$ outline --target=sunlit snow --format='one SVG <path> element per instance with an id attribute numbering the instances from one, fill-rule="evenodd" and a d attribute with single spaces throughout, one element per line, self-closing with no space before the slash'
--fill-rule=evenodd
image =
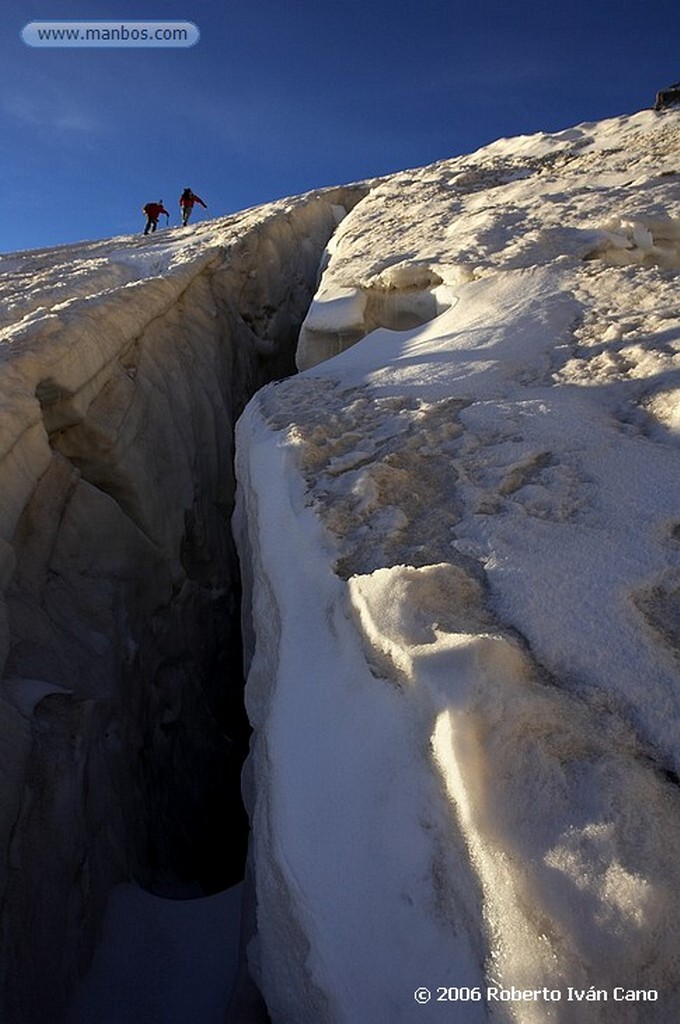
<path id="1" fill-rule="evenodd" d="M 238 425 L 243 557 L 250 565 L 256 637 L 246 698 L 256 735 L 251 761 L 258 919 L 253 965 L 276 1021 L 435 1021 L 447 1012 L 434 998 L 439 987 L 477 986 L 485 999 L 464 1006 L 466 1021 L 675 1021 L 679 1010 L 677 957 L 680 725 L 680 488 L 677 403 L 680 362 L 680 117 L 645 112 L 552 135 L 503 140 L 469 156 L 384 180 L 342 223 L 303 332 L 298 361 L 305 373 L 257 394 Z M 449 298 L 404 330 L 360 311 L 411 309 L 432 288 L 446 289 Z M 495 1001 L 487 991 L 493 985 L 559 991 L 562 1000 Z M 656 1006 L 614 998 L 620 988 L 658 992 Z M 591 986 L 601 993 L 597 1009 L 568 995 Z M 418 1007 L 413 992 L 426 985 L 433 1001 Z"/>

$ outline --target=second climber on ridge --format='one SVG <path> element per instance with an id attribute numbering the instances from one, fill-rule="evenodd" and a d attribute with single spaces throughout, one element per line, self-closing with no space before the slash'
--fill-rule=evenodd
<path id="1" fill-rule="evenodd" d="M 182 226 L 186 226 L 192 212 L 194 204 L 198 203 L 202 206 L 207 209 L 207 206 L 202 199 L 192 192 L 191 188 L 186 188 L 180 197 L 179 202 L 182 222 Z"/>
<path id="2" fill-rule="evenodd" d="M 156 231 L 158 219 L 161 214 L 165 215 L 169 219 L 169 214 L 163 205 L 163 201 L 159 200 L 157 203 L 151 202 L 144 205 L 142 211 L 148 219 L 143 233 L 146 235 L 149 231 L 154 232 Z"/>

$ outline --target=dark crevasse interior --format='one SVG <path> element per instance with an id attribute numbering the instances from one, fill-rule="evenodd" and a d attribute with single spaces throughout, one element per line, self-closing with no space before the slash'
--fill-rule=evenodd
<path id="1" fill-rule="evenodd" d="M 7 1024 L 58 1024 L 72 991 L 88 967 L 113 885 L 131 879 L 160 896 L 183 898 L 221 891 L 243 877 L 248 825 L 240 794 L 240 771 L 248 746 L 249 728 L 243 704 L 239 566 L 230 529 L 234 498 L 233 427 L 246 402 L 261 385 L 294 372 L 294 351 L 299 328 L 315 290 L 319 262 L 342 206 L 348 211 L 367 191 L 357 187 L 323 192 L 264 222 L 198 274 L 173 306 L 130 340 L 83 416 L 71 414 L 72 397 L 47 386 L 39 395 L 53 456 L 19 522 L 13 542 L 16 565 L 6 596 L 12 641 L 4 672 L 4 693 L 21 695 L 23 717 L 17 716 L 16 746 L 25 756 L 17 769 L 16 802 L 7 839 L 6 876 L 0 912 L 0 953 L 4 967 L 0 1018 Z M 193 497 L 173 507 L 175 467 L 193 479 Z M 37 679 L 41 684 L 27 720 L 26 694 Z"/>

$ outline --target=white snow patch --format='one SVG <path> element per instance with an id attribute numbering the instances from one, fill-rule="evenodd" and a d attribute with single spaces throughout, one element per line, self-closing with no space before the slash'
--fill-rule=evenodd
<path id="1" fill-rule="evenodd" d="M 188 1021 L 199 1021 L 203 1024 L 222 1024 L 236 974 L 239 938 L 241 886 L 236 886 L 222 893 L 198 900 L 171 901 L 154 896 L 131 884 L 117 886 L 111 895 L 101 942 L 89 972 L 72 1002 L 66 1024 L 130 1024 L 141 1021 L 162 1024 L 184 1024 Z"/>

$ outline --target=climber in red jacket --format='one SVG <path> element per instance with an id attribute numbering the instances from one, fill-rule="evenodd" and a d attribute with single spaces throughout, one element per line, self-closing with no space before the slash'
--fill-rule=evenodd
<path id="1" fill-rule="evenodd" d="M 162 213 L 169 219 L 169 212 L 164 208 L 162 199 L 157 203 L 148 203 L 142 208 L 142 212 L 147 216 L 147 222 L 144 231 L 145 236 L 151 229 L 151 233 L 155 231 L 157 226 L 158 218 Z"/>
<path id="2" fill-rule="evenodd" d="M 207 210 L 207 206 L 201 198 L 194 194 L 190 188 L 186 188 L 180 197 L 179 203 L 183 227 L 187 224 L 195 203 L 197 202 Z"/>

